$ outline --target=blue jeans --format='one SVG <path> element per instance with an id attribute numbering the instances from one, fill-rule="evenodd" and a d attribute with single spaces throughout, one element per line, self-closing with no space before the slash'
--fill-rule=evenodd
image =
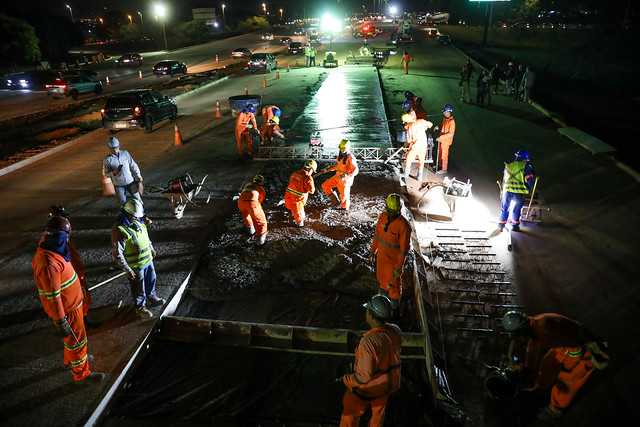
<path id="1" fill-rule="evenodd" d="M 127 200 L 127 192 L 134 198 L 138 200 L 142 203 L 141 197 L 139 193 L 139 187 L 137 181 L 133 181 L 125 186 L 114 186 L 115 188 L 116 194 L 120 202 L 123 207 Z"/>
<path id="2" fill-rule="evenodd" d="M 506 224 L 509 217 L 509 213 L 511 210 L 511 220 L 514 225 L 519 225 L 519 221 L 522 207 L 523 207 L 525 194 L 508 192 L 505 192 L 502 198 L 501 206 L 501 210 L 498 227 L 504 228 Z"/>
<path id="3" fill-rule="evenodd" d="M 152 261 L 139 268 L 133 269 L 136 275 L 135 279 L 129 281 L 133 300 L 136 308 L 144 307 L 146 302 L 146 298 L 156 294 L 156 274 L 153 262 Z"/>

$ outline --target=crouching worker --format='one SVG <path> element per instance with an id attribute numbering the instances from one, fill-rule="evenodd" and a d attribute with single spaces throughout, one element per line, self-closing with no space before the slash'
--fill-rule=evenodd
<path id="1" fill-rule="evenodd" d="M 261 144 L 269 143 L 273 142 L 273 136 L 274 134 L 280 138 L 285 140 L 285 136 L 283 135 L 279 126 L 280 119 L 277 117 L 273 117 L 264 123 L 260 131 Z"/>

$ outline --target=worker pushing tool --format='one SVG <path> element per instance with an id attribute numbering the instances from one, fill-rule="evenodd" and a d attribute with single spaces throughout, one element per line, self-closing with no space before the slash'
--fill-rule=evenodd
<path id="1" fill-rule="evenodd" d="M 285 205 L 292 213 L 295 224 L 300 227 L 304 227 L 305 218 L 306 218 L 304 207 L 308 199 L 308 195 L 315 193 L 315 184 L 312 174 L 316 172 L 317 168 L 317 163 L 313 160 L 307 160 L 302 169 L 291 174 L 289 182 L 285 192 Z"/>
<path id="2" fill-rule="evenodd" d="M 521 212 L 524 202 L 525 195 L 529 194 L 533 189 L 535 182 L 533 166 L 529 163 L 530 159 L 530 155 L 527 151 L 521 150 L 515 153 L 515 160 L 504 167 L 501 199 L 501 211 L 498 224 L 498 228 L 501 232 L 505 227 L 511 214 L 512 231 L 520 231 L 520 218 Z"/>
<path id="3" fill-rule="evenodd" d="M 321 186 L 326 195 L 333 194 L 340 204 L 340 209 L 345 210 L 349 210 L 350 206 L 350 195 L 355 176 L 358 174 L 359 170 L 356 159 L 350 152 L 351 144 L 349 140 L 343 139 L 339 144 L 339 153 L 337 159 L 337 164 L 324 168 L 322 172 L 336 171 L 335 175 L 324 182 Z M 334 188 L 337 188 L 339 195 L 335 192 Z"/>
<path id="4" fill-rule="evenodd" d="M 588 329 L 576 321 L 560 314 L 548 313 L 532 316 L 516 311 L 510 311 L 503 316 L 502 323 L 505 330 L 528 338 L 524 367 L 518 366 L 511 369 L 521 372 L 525 377 L 539 367 L 534 388 L 525 390 L 541 396 L 550 396 L 549 404 L 537 414 L 539 419 L 549 419 L 559 417 L 571 402 L 580 388 L 584 385 L 589 376 L 597 369 L 603 369 L 608 365 L 607 341 L 597 337 Z M 539 362 L 540 351 L 542 347 L 549 349 Z"/>
<path id="5" fill-rule="evenodd" d="M 423 119 L 416 119 L 414 115 L 408 114 L 404 114 L 402 118 L 407 134 L 407 141 L 404 145 L 409 148 L 405 159 L 404 176 L 406 179 L 410 174 L 412 164 L 416 157 L 418 158 L 418 166 L 417 181 L 422 182 L 425 159 L 427 155 L 428 142 L 426 131 L 434 125 L 430 122 Z"/>
<path id="6" fill-rule="evenodd" d="M 247 148 L 247 154 L 252 157 L 253 151 L 251 135 L 249 129 L 257 129 L 257 125 L 255 115 L 255 108 L 252 104 L 248 104 L 243 111 L 239 112 L 236 118 L 235 132 L 238 148 L 239 157 L 244 155 L 243 141 Z"/>
<path id="7" fill-rule="evenodd" d="M 249 235 L 258 235 L 258 245 L 262 245 L 266 242 L 267 228 L 267 221 L 261 204 L 265 198 L 265 191 L 263 186 L 265 181 L 264 177 L 260 175 L 256 175 L 251 182 L 245 185 L 242 190 L 238 199 L 238 207 L 242 215 L 245 226 Z"/>

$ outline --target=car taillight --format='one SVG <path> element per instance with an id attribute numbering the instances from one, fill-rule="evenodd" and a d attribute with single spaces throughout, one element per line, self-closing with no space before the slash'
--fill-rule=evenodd
<path id="1" fill-rule="evenodd" d="M 251 61 L 248 61 L 248 65 L 251 66 L 252 65 Z"/>
<path id="2" fill-rule="evenodd" d="M 134 117 L 140 117 L 141 115 L 141 108 L 139 106 L 135 106 L 137 107 L 134 107 Z"/>
<path id="3" fill-rule="evenodd" d="M 262 63 L 262 65 L 266 66 L 266 62 L 267 64 L 266 60 L 263 60 Z"/>
<path id="4" fill-rule="evenodd" d="M 103 116 L 105 114 L 105 110 L 103 107 L 100 111 L 100 112 Z"/>

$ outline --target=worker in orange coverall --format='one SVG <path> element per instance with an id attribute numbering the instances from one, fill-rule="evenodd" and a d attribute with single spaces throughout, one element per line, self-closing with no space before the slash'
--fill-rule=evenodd
<path id="1" fill-rule="evenodd" d="M 322 172 L 328 172 L 333 170 L 337 171 L 335 175 L 324 182 L 321 186 L 326 195 L 333 194 L 336 198 L 340 205 L 339 209 L 345 210 L 349 210 L 350 204 L 350 193 L 354 178 L 359 172 L 358 166 L 355 158 L 350 152 L 351 143 L 344 138 L 339 144 L 339 154 L 335 165 L 324 168 Z M 337 188 L 339 195 L 332 189 Z"/>
<path id="2" fill-rule="evenodd" d="M 278 107 L 274 105 L 270 105 L 265 107 L 261 109 L 263 120 L 263 125 L 267 123 L 267 122 L 275 117 L 281 118 L 281 111 Z"/>
<path id="3" fill-rule="evenodd" d="M 366 308 L 366 320 L 370 328 L 361 339 L 355 351 L 356 362 L 354 373 L 337 378 L 335 382 L 341 382 L 348 387 L 343 398 L 343 410 L 340 423 L 340 427 L 357 427 L 361 416 L 370 405 L 372 413 L 369 426 L 382 427 L 384 423 L 385 411 L 389 396 L 400 388 L 401 366 L 400 356 L 403 339 L 402 332 L 397 325 L 385 322 L 391 317 L 392 310 L 390 300 L 382 295 L 374 295 L 368 303 L 362 305 Z"/>
<path id="4" fill-rule="evenodd" d="M 46 223 L 44 238 L 39 244 L 32 262 L 35 280 L 43 308 L 54 324 L 55 335 L 64 338 L 64 363 L 71 366 L 72 373 L 76 385 L 82 385 L 103 380 L 105 375 L 99 372 L 91 372 L 87 352 L 87 336 L 83 318 L 83 294 L 79 279 L 70 261 L 70 255 L 68 245 L 68 237 L 71 232 L 71 225 L 65 217 L 54 216 Z"/>
<path id="5" fill-rule="evenodd" d="M 243 140 L 247 147 L 247 154 L 252 156 L 252 141 L 249 130 L 252 128 L 257 130 L 257 125 L 255 115 L 255 108 L 252 104 L 248 104 L 242 112 L 239 112 L 236 118 L 236 123 L 235 132 L 238 148 L 238 154 L 243 157 Z"/>
<path id="6" fill-rule="evenodd" d="M 285 207 L 290 210 L 293 216 L 295 224 L 300 227 L 304 227 L 305 215 L 304 207 L 308 198 L 308 194 L 313 194 L 315 191 L 315 184 L 312 175 L 317 169 L 317 163 L 313 160 L 309 160 L 305 162 L 304 168 L 291 174 L 289 183 L 285 192 Z"/>
<path id="7" fill-rule="evenodd" d="M 267 231 L 267 224 L 266 217 L 262 208 L 261 204 L 264 200 L 265 196 L 265 191 L 263 187 L 264 183 L 264 177 L 260 175 L 256 175 L 251 182 L 245 185 L 242 190 L 238 199 L 238 207 L 242 216 L 249 235 L 253 235 L 257 233 L 259 240 L 258 244 L 262 245 L 265 243 Z"/>
<path id="8" fill-rule="evenodd" d="M 398 308 L 402 292 L 402 276 L 405 259 L 411 248 L 411 236 L 412 230 L 410 224 L 402 214 L 403 200 L 399 194 L 394 193 L 387 196 L 385 212 L 380 215 L 377 223 L 374 238 L 370 249 L 369 260 L 376 265 L 376 275 L 380 286 L 379 293 L 390 298 L 394 310 Z"/>
<path id="9" fill-rule="evenodd" d="M 438 153 L 440 168 L 436 173 L 439 174 L 446 174 L 448 169 L 448 164 L 449 150 L 452 143 L 455 132 L 455 122 L 452 115 L 453 109 L 451 105 L 445 105 L 442 111 L 444 117 L 443 122 L 441 127 L 435 127 L 434 130 L 440 130 L 440 136 L 435 140 L 439 142 L 439 148 Z"/>
<path id="10" fill-rule="evenodd" d="M 407 134 L 407 141 L 405 144 L 409 149 L 406 155 L 404 171 L 404 178 L 408 177 L 410 173 L 412 164 L 415 158 L 418 157 L 418 171 L 416 179 L 420 182 L 422 181 L 423 171 L 428 146 L 427 135 L 426 131 L 434 125 L 430 122 L 422 119 L 416 119 L 412 114 L 404 114 L 402 118 Z"/>
<path id="11" fill-rule="evenodd" d="M 260 131 L 261 143 L 269 143 L 273 141 L 273 134 L 285 140 L 285 136 L 281 133 L 280 129 L 279 124 L 280 119 L 277 117 L 273 117 L 264 123 Z"/>
<path id="12" fill-rule="evenodd" d="M 569 404 L 575 395 L 595 369 L 603 369 L 608 364 L 607 341 L 595 337 L 591 331 L 572 319 L 555 313 L 546 313 L 531 317 L 517 311 L 510 311 L 504 315 L 502 323 L 506 331 L 528 337 L 525 365 L 521 370 L 526 374 L 533 371 L 538 365 L 540 350 L 543 346 L 549 349 L 540 362 L 540 367 L 535 383 L 535 388 L 526 390 L 543 394 L 551 390 L 550 404 L 539 412 L 538 419 L 548 419 L 558 417 Z"/>
<path id="13" fill-rule="evenodd" d="M 408 53 L 409 52 L 405 50 L 401 59 L 401 64 L 403 64 L 405 74 L 408 74 L 409 62 L 413 61 L 414 60 L 413 56 Z"/>

